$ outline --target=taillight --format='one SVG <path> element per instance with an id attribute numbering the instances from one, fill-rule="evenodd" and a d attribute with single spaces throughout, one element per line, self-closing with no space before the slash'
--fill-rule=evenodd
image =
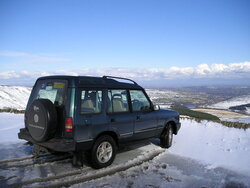
<path id="1" fill-rule="evenodd" d="M 68 117 L 67 119 L 66 117 L 65 124 L 65 131 L 69 133 L 72 132 L 73 122 L 73 118 L 72 117 Z"/>

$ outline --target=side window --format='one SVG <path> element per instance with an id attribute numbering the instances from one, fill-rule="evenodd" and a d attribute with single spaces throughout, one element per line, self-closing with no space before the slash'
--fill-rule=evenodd
<path id="1" fill-rule="evenodd" d="M 132 110 L 135 111 L 142 111 L 149 110 L 150 108 L 150 103 L 149 101 L 142 90 L 130 90 L 130 94 L 132 106 Z"/>
<path id="2" fill-rule="evenodd" d="M 128 102 L 127 91 L 125 90 L 108 90 L 108 112 L 111 113 L 128 112 L 129 110 Z"/>
<path id="3" fill-rule="evenodd" d="M 81 114 L 91 114 L 100 113 L 102 108 L 102 91 L 100 90 L 82 90 L 81 95 Z"/>

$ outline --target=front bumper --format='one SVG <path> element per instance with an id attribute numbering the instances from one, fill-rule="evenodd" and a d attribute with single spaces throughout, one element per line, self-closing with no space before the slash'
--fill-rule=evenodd
<path id="1" fill-rule="evenodd" d="M 175 132 L 176 136 L 181 126 L 181 123 L 176 123 L 176 134 Z"/>
<path id="2" fill-rule="evenodd" d="M 29 133 L 24 127 L 22 130 L 21 128 L 19 134 L 18 132 L 18 137 L 19 139 L 23 139 L 28 141 L 34 144 L 36 144 L 40 146 L 44 147 L 50 150 L 60 152 L 68 152 L 75 151 L 76 149 L 76 145 L 73 139 L 69 139 L 55 138 L 49 140 L 45 142 L 38 142 L 33 139 Z"/>

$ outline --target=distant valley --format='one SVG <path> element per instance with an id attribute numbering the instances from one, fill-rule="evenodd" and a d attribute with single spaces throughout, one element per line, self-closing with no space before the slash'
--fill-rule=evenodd
<path id="1" fill-rule="evenodd" d="M 250 87 L 174 87 L 176 88 L 154 89 L 146 89 L 146 91 L 150 97 L 154 104 L 157 104 L 161 106 L 161 108 L 180 108 L 201 109 L 205 112 L 213 114 L 219 113 L 217 114 L 221 119 L 221 114 L 225 114 L 218 111 L 213 111 L 210 109 L 218 109 L 228 111 L 237 112 L 242 114 L 249 115 L 250 113 Z M 27 87 L 15 86 L 0 86 L 0 111 L 24 111 L 32 88 Z"/>

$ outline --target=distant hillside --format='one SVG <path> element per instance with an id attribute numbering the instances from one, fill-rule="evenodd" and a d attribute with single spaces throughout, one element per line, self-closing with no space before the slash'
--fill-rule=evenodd
<path id="1" fill-rule="evenodd" d="M 21 110 L 25 110 L 26 105 L 31 91 L 31 88 L 18 86 L 0 86 L 0 108 L 1 110 L 12 109 Z"/>
<path id="2" fill-rule="evenodd" d="M 242 113 L 249 114 L 250 114 L 250 103 L 248 104 L 241 105 L 235 106 L 233 106 L 229 108 L 230 110 Z"/>
<path id="3" fill-rule="evenodd" d="M 229 97 L 225 92 L 225 97 L 219 96 L 221 97 L 217 97 L 218 93 L 211 95 L 201 92 L 196 92 L 198 88 L 194 88 L 193 92 L 190 87 L 190 91 L 184 92 L 181 90 L 172 91 L 167 89 L 146 89 L 147 92 L 154 104 L 159 104 L 162 108 L 166 108 L 182 106 L 205 106 L 210 108 L 229 109 L 235 111 L 239 111 L 239 112 L 248 114 L 250 113 L 250 109 L 248 104 L 250 104 L 250 95 L 240 95 L 236 97 Z M 11 111 L 15 110 L 20 111 L 24 111 L 32 88 L 20 86 L 0 86 L 0 111 Z M 241 89 L 238 88 L 236 93 L 240 93 Z M 218 101 L 222 101 L 223 102 L 215 103 Z M 244 89 L 242 93 L 246 93 Z M 215 104 L 211 105 L 207 106 L 209 104 Z"/>
<path id="4" fill-rule="evenodd" d="M 244 95 L 242 96 L 234 97 L 230 99 L 220 102 L 210 106 L 209 107 L 221 109 L 229 109 L 231 107 L 243 105 L 249 104 L 250 102 L 250 95 Z"/>

